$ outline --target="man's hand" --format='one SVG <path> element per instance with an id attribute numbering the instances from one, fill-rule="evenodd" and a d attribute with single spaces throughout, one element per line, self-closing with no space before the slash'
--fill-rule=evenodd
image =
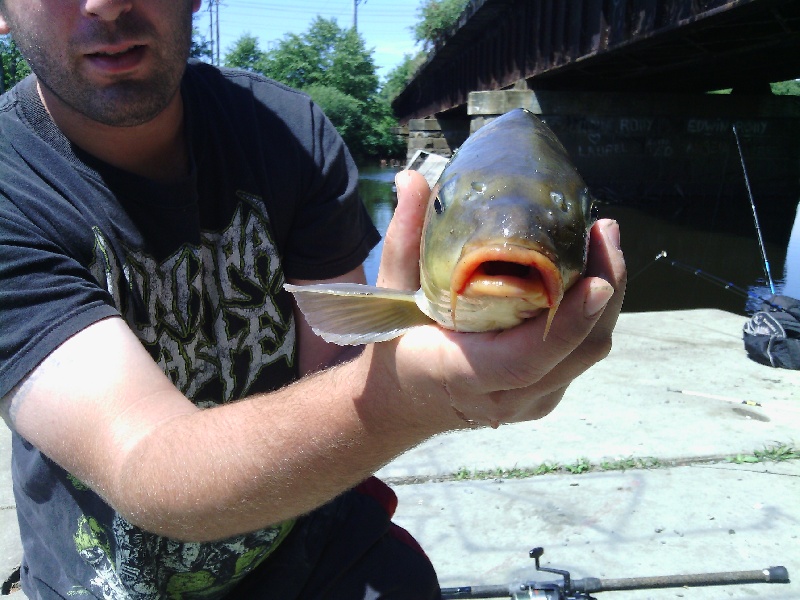
<path id="1" fill-rule="evenodd" d="M 619 229 L 616 221 L 602 220 L 594 224 L 591 232 L 589 258 L 586 274 L 565 295 L 546 341 L 542 339 L 546 320 L 544 316 L 532 319 L 510 330 L 499 332 L 461 334 L 432 326 L 416 328 L 395 342 L 382 344 L 375 351 L 375 357 L 387 361 L 400 389 L 423 402 L 429 409 L 431 404 L 450 404 L 451 427 L 463 427 L 465 420 L 496 426 L 500 423 L 537 419 L 549 413 L 557 404 L 571 381 L 609 353 L 611 345 L 611 334 L 622 306 L 626 274 L 623 256 L 619 248 Z M 429 189 L 422 176 L 414 172 L 403 172 L 397 175 L 398 207 L 387 232 L 379 277 L 379 286 L 417 290 L 419 283 L 419 240 Z"/>

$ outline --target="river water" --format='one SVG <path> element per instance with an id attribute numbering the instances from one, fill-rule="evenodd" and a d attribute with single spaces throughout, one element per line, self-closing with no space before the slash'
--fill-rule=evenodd
<path id="1" fill-rule="evenodd" d="M 706 308 L 716 308 L 743 315 L 753 312 L 761 302 L 754 297 L 770 294 L 749 202 L 745 198 L 741 206 L 720 206 L 715 208 L 715 218 L 710 222 L 693 222 L 691 216 L 667 215 L 646 208 L 603 203 L 598 203 L 598 216 L 616 219 L 620 223 L 622 244 L 629 272 L 629 281 L 623 311 L 633 312 Z M 786 286 L 787 246 L 789 259 L 789 286 L 799 285 L 800 253 L 800 223 L 796 223 L 790 245 L 791 222 L 795 215 L 781 215 L 778 221 L 760 223 L 772 277 L 779 294 Z M 390 168 L 362 167 L 359 183 L 361 195 L 377 228 L 384 235 L 396 205 L 396 197 L 393 185 L 395 170 Z M 382 243 L 372 251 L 365 264 L 367 279 L 370 284 L 375 284 L 382 247 Z M 690 272 L 686 267 L 698 268 L 743 290 L 739 293 Z M 786 288 L 785 294 L 800 297 L 800 289 Z M 667 259 L 655 259 L 663 251 L 667 251 Z M 669 259 L 677 261 L 681 266 L 670 265 Z"/>

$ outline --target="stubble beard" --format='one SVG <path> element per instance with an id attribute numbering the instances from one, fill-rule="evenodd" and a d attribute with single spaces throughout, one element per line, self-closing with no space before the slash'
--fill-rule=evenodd
<path id="1" fill-rule="evenodd" d="M 128 79 L 122 76 L 119 81 L 100 86 L 84 77 L 77 65 L 64 64 L 58 53 L 48 51 L 46 45 L 23 29 L 15 29 L 14 38 L 22 55 L 26 58 L 40 85 L 70 109 L 95 122 L 114 127 L 132 127 L 146 123 L 158 116 L 168 105 L 178 91 L 191 45 L 191 11 L 183 22 L 189 24 L 174 33 L 174 37 L 161 40 L 162 44 L 157 48 L 148 45 L 148 52 L 158 53 L 151 59 L 156 68 L 144 79 Z M 113 33 L 98 27 L 90 37 L 95 42 L 112 42 L 115 38 L 120 39 L 158 39 L 148 24 L 122 17 L 115 23 Z M 72 41 L 66 50 L 66 57 L 78 56 L 77 61 L 83 60 L 80 53 L 73 51 L 72 46 L 81 47 Z"/>

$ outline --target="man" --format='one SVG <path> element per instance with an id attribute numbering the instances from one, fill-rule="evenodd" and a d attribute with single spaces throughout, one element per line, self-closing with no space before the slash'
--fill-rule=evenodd
<path id="1" fill-rule="evenodd" d="M 436 598 L 439 594 L 433 569 L 406 533 L 389 523 L 395 498 L 370 474 L 400 453 L 437 433 L 492 422 L 511 422 L 539 418 L 554 408 L 570 381 L 606 354 L 623 295 L 624 268 L 616 223 L 600 221 L 592 231 L 589 272 L 566 296 L 544 344 L 542 318 L 502 333 L 454 334 L 429 325 L 350 357 L 314 336 L 282 286 L 283 282 L 364 281 L 361 263 L 377 237 L 357 198 L 355 169 L 339 136 L 307 97 L 250 74 L 223 72 L 203 64 L 186 65 L 193 14 L 201 0 L 0 0 L 0 33 L 11 32 L 34 73 L 0 101 L 0 392 L 4 415 L 13 432 L 13 476 L 25 556 L 21 573 L 23 588 L 31 598 L 99 597 L 104 598 Z M 397 180 L 399 206 L 386 237 L 379 284 L 416 289 L 418 246 L 427 186 L 418 174 L 402 173 Z"/>

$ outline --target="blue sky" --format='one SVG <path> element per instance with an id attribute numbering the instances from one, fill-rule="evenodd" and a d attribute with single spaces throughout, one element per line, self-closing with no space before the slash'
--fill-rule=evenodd
<path id="1" fill-rule="evenodd" d="M 295 0 L 288 2 L 273 0 L 220 0 L 219 14 L 220 46 L 222 57 L 231 45 L 245 32 L 257 37 L 263 51 L 288 33 L 304 33 L 317 15 L 327 18 L 335 18 L 340 27 L 352 26 L 354 0 Z M 402 60 L 404 54 L 414 54 L 420 49 L 415 45 L 410 28 L 417 23 L 417 9 L 421 0 L 361 0 L 358 6 L 358 29 L 365 41 L 368 49 L 374 49 L 373 58 L 381 79 Z M 209 17 L 208 4 L 205 0 L 195 25 L 207 38 L 209 34 Z"/>

